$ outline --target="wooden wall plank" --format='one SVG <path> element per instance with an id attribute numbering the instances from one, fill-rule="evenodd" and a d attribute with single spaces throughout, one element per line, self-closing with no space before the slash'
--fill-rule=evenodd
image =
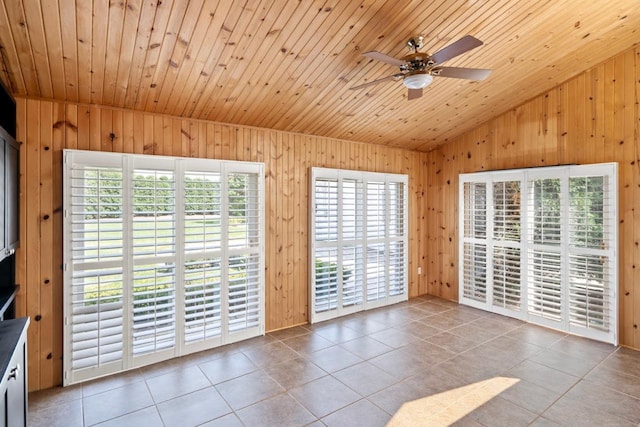
<path id="1" fill-rule="evenodd" d="M 633 199 L 636 204 L 640 197 L 640 124 L 638 118 L 640 114 L 640 48 L 634 49 L 634 74 L 633 78 L 635 86 L 632 92 L 634 109 L 633 114 L 635 125 L 633 132 L 633 138 L 630 140 L 633 146 L 633 157 L 629 160 L 629 165 L 633 170 Z M 634 209 L 633 216 L 633 260 L 640 260 L 640 209 Z M 634 300 L 633 325 L 640 325 L 640 291 L 635 292 Z M 640 348 L 640 328 L 634 328 L 634 340 L 631 346 L 635 348 Z M 640 269 L 637 264 L 632 278 L 626 278 L 626 280 L 630 280 L 635 284 L 640 283 Z"/>
<path id="2" fill-rule="evenodd" d="M 118 87 L 116 93 L 116 102 L 120 105 L 127 105 L 131 106 L 135 105 L 140 88 L 140 83 L 142 76 L 146 55 L 150 47 L 150 41 L 156 13 L 156 3 L 152 2 L 143 1 L 141 7 L 140 15 L 138 21 L 138 31 L 136 31 L 135 46 L 129 69 L 129 80 L 125 87 Z"/>
<path id="3" fill-rule="evenodd" d="M 20 16 L 22 12 L 21 10 L 14 11 L 10 16 L 6 2 L 0 2 L 0 40 L 5 40 L 4 49 L 5 61 L 11 64 L 22 64 L 18 67 L 2 67 L 3 74 L 1 77 L 7 87 L 14 93 L 36 93 L 37 87 L 27 88 L 26 83 L 34 84 L 35 80 L 32 76 L 35 70 L 33 68 L 33 61 L 29 50 L 20 52 L 20 42 L 16 43 L 10 22 L 15 19 L 16 16 Z M 26 79 L 22 76 L 23 72 L 30 74 Z M 20 61 L 20 53 L 25 60 Z M 23 32 L 27 30 L 22 27 Z"/>
<path id="4" fill-rule="evenodd" d="M 30 99 L 26 104 L 27 112 L 25 120 L 19 128 L 25 133 L 18 136 L 24 143 L 21 153 L 26 159 L 24 173 L 24 187 L 25 191 L 22 196 L 25 201 L 25 220 L 22 224 L 25 230 L 25 240 L 17 252 L 25 251 L 26 257 L 19 255 L 17 260 L 24 260 L 26 264 L 17 270 L 23 272 L 24 276 L 18 278 L 17 282 L 22 284 L 20 291 L 26 298 L 26 312 L 17 312 L 17 316 L 28 315 L 34 319 L 28 330 L 28 340 L 29 344 L 28 361 L 30 372 L 28 378 L 30 390 L 36 390 L 50 386 L 41 382 L 40 371 L 40 366 L 42 362 L 40 340 L 42 323 L 34 320 L 40 313 L 42 304 L 47 302 L 41 300 L 40 261 L 41 251 L 40 218 L 40 133 L 39 122 L 41 118 L 40 102 Z"/>
<path id="5" fill-rule="evenodd" d="M 41 104 L 39 125 L 40 131 L 40 145 L 39 149 L 40 159 L 40 211 L 38 216 L 39 228 L 39 237 L 41 241 L 54 241 L 53 230 L 53 160 L 52 156 L 53 148 L 53 103 Z M 40 319 L 40 356 L 47 363 L 41 363 L 39 383 L 44 384 L 49 383 L 53 374 L 51 359 L 48 355 L 52 353 L 53 341 L 53 293 L 51 279 L 54 273 L 53 268 L 53 257 L 54 251 L 43 250 L 40 255 L 39 277 L 37 282 L 40 286 L 40 308 L 39 313 Z"/>
<path id="6" fill-rule="evenodd" d="M 66 105 L 62 103 L 55 103 L 53 107 L 53 140 L 49 150 L 52 170 L 52 186 L 50 211 L 45 214 L 51 217 L 44 222 L 51 222 L 53 241 L 63 242 L 63 208 L 62 204 L 63 192 L 63 173 L 62 168 L 56 165 L 62 165 L 63 160 L 62 151 L 68 141 L 70 149 L 75 144 L 74 130 L 72 126 L 68 126 L 65 119 L 73 115 L 68 115 Z M 60 280 L 63 262 L 62 251 L 52 251 L 51 275 L 46 277 L 41 273 L 43 278 L 42 287 L 50 287 L 52 311 L 52 338 L 51 351 L 44 357 L 51 362 L 51 376 L 46 379 L 45 383 L 49 384 L 57 381 L 59 373 L 63 368 L 63 331 L 55 325 L 63 324 L 63 312 L 57 308 L 63 307 L 63 281 Z M 76 107 L 72 105 L 68 107 Z"/>
<path id="7" fill-rule="evenodd" d="M 54 93 L 52 75 L 56 71 L 50 67 L 47 49 L 47 44 L 42 13 L 41 2 L 34 0 L 24 0 L 22 4 L 24 15 L 21 21 L 15 21 L 20 25 L 20 22 L 28 29 L 28 35 L 27 39 L 30 44 L 31 53 L 36 72 L 37 84 L 39 91 L 39 96 L 46 98 L 52 98 Z"/>
<path id="8" fill-rule="evenodd" d="M 121 3 L 124 10 L 119 16 L 124 22 L 120 24 L 122 27 L 116 27 L 114 32 L 120 30 L 120 43 L 113 54 L 117 55 L 116 66 L 116 72 L 112 71 L 112 75 L 116 77 L 110 83 L 109 88 L 112 104 L 121 105 L 125 100 L 135 52 L 134 49 L 140 35 L 144 40 L 144 30 L 138 31 L 139 25 L 147 23 L 144 21 L 140 22 L 141 15 L 144 5 L 151 2 L 145 2 L 141 0 L 129 0 L 125 3 Z M 135 38 L 128 35 L 133 33 L 137 34 Z M 113 46 L 117 46 L 114 41 Z M 146 27 L 141 28 L 146 29 Z"/>
<path id="9" fill-rule="evenodd" d="M 92 46 L 91 48 L 92 31 L 93 2 L 78 2 L 76 10 L 77 53 L 78 95 L 78 101 L 86 103 L 91 102 L 92 94 L 91 95 L 92 85 L 92 62 L 91 58 Z M 63 0 L 67 2 L 72 0 Z"/>
<path id="10" fill-rule="evenodd" d="M 53 97 L 57 99 L 70 99 L 72 97 L 67 98 L 67 84 L 64 63 L 64 56 L 62 42 L 61 23 L 59 17 L 58 0 L 52 0 L 45 2 L 40 2 L 42 11 L 43 27 L 50 72 L 50 77 L 52 80 Z"/>

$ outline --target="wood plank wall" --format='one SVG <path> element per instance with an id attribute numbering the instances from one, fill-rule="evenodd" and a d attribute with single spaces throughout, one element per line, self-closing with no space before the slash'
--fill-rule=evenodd
<path id="1" fill-rule="evenodd" d="M 62 149 L 67 148 L 264 162 L 266 175 L 266 330 L 274 330 L 308 322 L 308 186 L 309 168 L 313 166 L 409 174 L 410 239 L 409 249 L 410 297 L 426 293 L 425 275 L 417 276 L 417 267 L 426 268 L 425 243 L 426 217 L 423 212 L 426 178 L 424 167 L 428 154 L 386 147 L 256 128 L 241 127 L 112 108 L 18 98 L 18 140 L 22 141 L 21 154 L 21 247 L 17 252 L 17 281 L 22 285 L 17 298 L 17 314 L 31 316 L 32 320 L 28 335 L 29 349 L 29 389 L 33 391 L 60 384 L 62 376 L 62 326 L 63 322 L 62 283 Z"/>
<path id="2" fill-rule="evenodd" d="M 427 172 L 427 261 L 428 293 L 454 300 L 458 299 L 458 174 L 477 171 L 570 164 L 583 164 L 607 162 L 618 162 L 619 184 L 619 342 L 623 345 L 640 349 L 640 211 L 640 118 L 638 101 L 640 97 L 640 49 L 631 49 L 605 62 L 518 107 L 499 116 L 429 153 Z"/>

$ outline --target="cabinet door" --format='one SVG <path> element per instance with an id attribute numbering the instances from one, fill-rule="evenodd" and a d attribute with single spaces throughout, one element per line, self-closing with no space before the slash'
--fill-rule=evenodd
<path id="1" fill-rule="evenodd" d="M 0 396 L 0 427 L 6 427 L 7 425 L 7 392 L 5 389 Z"/>
<path id="2" fill-rule="evenodd" d="M 6 209 L 7 205 L 4 200 L 0 200 L 0 261 L 6 256 L 5 251 L 7 249 L 6 242 L 6 222 L 7 216 Z M 6 146 L 8 145 L 8 136 L 4 130 L 0 129 L 0 189 L 5 190 L 5 180 L 6 175 L 4 171 L 5 169 Z M 5 201 L 7 195 L 5 193 Z"/>
<path id="3" fill-rule="evenodd" d="M 26 427 L 26 392 L 25 357 L 25 346 L 23 343 L 18 349 L 12 360 L 9 368 L 10 374 L 7 383 L 7 398 L 6 403 L 7 425 L 13 427 Z"/>
<path id="4" fill-rule="evenodd" d="M 5 196 L 6 200 L 5 205 L 6 241 L 7 245 L 6 249 L 17 249 L 19 245 L 19 200 L 20 182 L 19 159 L 19 144 L 14 139 L 9 138 L 6 144 L 5 157 Z"/>

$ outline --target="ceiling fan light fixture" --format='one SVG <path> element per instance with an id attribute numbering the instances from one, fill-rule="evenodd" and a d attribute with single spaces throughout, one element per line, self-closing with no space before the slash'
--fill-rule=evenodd
<path id="1" fill-rule="evenodd" d="M 421 89 L 429 85 L 433 81 L 433 77 L 429 74 L 425 73 L 418 73 L 414 74 L 408 75 L 404 77 L 403 82 L 404 86 L 410 89 Z"/>

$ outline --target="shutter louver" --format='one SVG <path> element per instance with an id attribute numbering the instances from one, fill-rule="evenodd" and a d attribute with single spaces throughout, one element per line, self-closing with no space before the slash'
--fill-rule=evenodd
<path id="1" fill-rule="evenodd" d="M 221 258 L 205 258 L 203 259 L 192 259 L 185 262 L 185 342 L 202 341 L 220 336 L 222 331 L 221 326 L 222 315 L 221 310 Z"/>
<path id="2" fill-rule="evenodd" d="M 229 321 L 229 332 L 235 332 L 242 331 L 257 327 L 260 323 L 261 315 L 260 257 L 258 255 L 260 251 L 260 213 L 258 187 L 258 182 L 255 174 L 241 173 L 233 173 L 228 174 L 228 226 L 227 231 L 229 250 L 232 255 L 229 259 L 228 268 L 229 283 L 228 287 Z"/>
<path id="3" fill-rule="evenodd" d="M 464 243 L 463 258 L 463 276 L 464 282 L 463 295 L 467 298 L 481 302 L 486 302 L 487 292 L 487 249 L 485 244 Z"/>
<path id="4" fill-rule="evenodd" d="M 133 355 L 141 355 L 175 347 L 176 275 L 175 271 L 176 251 L 175 186 L 175 178 L 173 172 L 142 169 L 133 169 L 133 216 L 132 226 L 133 260 Z"/>
<path id="5" fill-rule="evenodd" d="M 316 241 L 333 241 L 337 240 L 338 234 L 338 181 L 337 180 L 318 180 L 316 184 L 315 203 L 315 220 L 314 222 Z"/>
<path id="6" fill-rule="evenodd" d="M 532 223 L 530 241 L 531 244 L 545 245 L 550 246 L 559 247 L 561 242 L 561 210 L 560 187 L 560 179 L 542 179 L 530 181 L 531 202 L 529 209 L 529 216 Z"/>
<path id="7" fill-rule="evenodd" d="M 363 206 L 362 194 L 363 192 L 363 182 L 351 179 L 344 179 L 342 182 L 342 234 L 341 236 L 343 241 L 350 241 L 362 239 L 363 225 L 363 220 L 362 216 Z M 337 206 L 334 207 L 337 211 Z"/>
<path id="8" fill-rule="evenodd" d="M 366 277 L 367 301 L 374 301 L 384 299 L 386 296 L 387 271 L 386 264 L 386 253 L 384 244 L 367 245 L 366 268 Z"/>
<path id="9" fill-rule="evenodd" d="M 558 252 L 546 252 L 542 250 L 535 250 L 531 249 L 529 253 L 529 289 L 528 300 L 529 312 L 540 317 L 557 321 L 561 320 L 562 294 L 562 269 L 561 254 Z"/>
<path id="10" fill-rule="evenodd" d="M 367 239 L 380 239 L 385 237 L 386 233 L 386 214 L 387 206 L 385 194 L 385 188 L 386 186 L 384 182 L 368 182 L 366 187 L 367 201 L 366 213 L 367 229 Z"/>
<path id="11" fill-rule="evenodd" d="M 363 251 L 362 246 L 347 246 L 343 248 L 342 291 L 342 303 L 343 307 L 361 305 L 363 301 Z"/>
<path id="12" fill-rule="evenodd" d="M 520 198 L 520 181 L 505 181 L 493 183 L 494 212 L 493 225 L 493 236 L 494 240 L 519 243 L 521 231 Z"/>
<path id="13" fill-rule="evenodd" d="M 338 306 L 338 252 L 336 248 L 319 248 L 316 250 L 315 265 L 315 282 L 314 286 L 315 308 L 315 312 L 318 313 L 336 309 Z"/>
<path id="14" fill-rule="evenodd" d="M 529 282 L 528 305 L 529 313 L 548 320 L 558 321 L 562 320 L 562 268 L 563 260 L 561 244 L 562 213 L 561 198 L 561 180 L 556 178 L 530 180 L 529 185 L 530 192 L 528 213 L 530 225 L 529 234 L 529 267 L 528 276 Z"/>
<path id="15" fill-rule="evenodd" d="M 521 308 L 522 293 L 521 288 L 521 230 L 520 181 L 499 181 L 493 183 L 493 284 L 493 299 L 492 304 L 495 306 L 517 311 Z"/>
<path id="16" fill-rule="evenodd" d="M 133 355 L 139 355 L 174 347 L 175 343 L 175 283 L 175 264 L 169 264 L 164 265 L 152 264 L 142 265 L 136 264 L 134 272 L 133 287 Z"/>
<path id="17" fill-rule="evenodd" d="M 405 259 L 406 249 L 403 241 L 397 241 L 395 242 L 390 242 L 389 247 L 389 264 L 387 273 L 389 282 L 389 293 L 391 296 L 402 295 L 405 291 L 406 281 L 405 274 L 406 276 L 407 267 L 405 264 Z"/>
<path id="18" fill-rule="evenodd" d="M 609 207 L 609 201 L 605 183 L 605 177 L 600 176 L 596 177 L 578 177 L 569 179 L 570 204 L 569 219 L 570 246 L 577 248 L 586 248 L 598 250 L 606 249 L 605 242 L 611 238 L 606 234 L 607 229 L 605 225 L 606 213 Z"/>
<path id="19" fill-rule="evenodd" d="M 260 287 L 258 286 L 260 274 L 259 267 L 259 258 L 257 254 L 256 255 L 232 256 L 229 261 L 229 284 L 228 288 L 229 312 L 229 331 L 232 332 L 249 329 L 259 325 L 260 317 Z"/>
<path id="20" fill-rule="evenodd" d="M 185 210 L 184 220 L 185 258 L 184 283 L 185 291 L 185 342 L 190 343 L 203 341 L 219 337 L 222 333 L 222 270 L 221 247 L 222 232 L 221 211 L 221 178 L 219 172 L 207 172 L 187 171 L 184 176 Z"/>
<path id="21" fill-rule="evenodd" d="M 498 247 L 494 247 L 493 260 L 493 305 L 518 311 L 521 307 L 521 300 L 522 296 L 521 287 L 521 276 L 520 271 L 521 267 L 520 252 L 520 248 Z"/>
<path id="22" fill-rule="evenodd" d="M 608 193 L 606 176 L 593 176 L 591 177 L 573 177 L 569 179 L 570 202 L 569 207 L 569 307 L 571 324 L 589 329 L 608 331 L 612 327 L 609 320 L 612 316 L 611 310 L 615 310 L 610 299 L 611 281 L 609 243 L 612 237 L 608 234 L 611 226 L 607 212 L 611 209 Z"/>
<path id="23" fill-rule="evenodd" d="M 569 300 L 570 322 L 575 325 L 607 331 L 611 328 L 609 321 L 611 315 L 612 303 L 609 298 L 608 286 L 609 266 L 608 258 L 597 255 L 570 255 L 569 260 Z"/>
<path id="24" fill-rule="evenodd" d="M 123 324 L 122 320 L 123 298 L 122 242 L 124 233 L 123 224 L 123 177 L 121 168 L 73 165 L 69 175 L 69 187 L 71 205 L 69 207 L 71 236 L 70 261 L 76 265 L 71 277 L 71 293 L 70 328 L 74 332 L 71 339 L 71 366 L 77 370 L 99 368 L 104 365 L 122 360 L 122 350 Z"/>
<path id="25" fill-rule="evenodd" d="M 464 219 L 464 237 L 482 239 L 486 238 L 487 225 L 486 210 L 486 193 L 487 191 L 485 183 L 464 183 L 464 207 L 463 211 Z"/>
<path id="26" fill-rule="evenodd" d="M 389 220 L 389 228 L 388 232 L 389 236 L 400 237 L 406 235 L 406 229 L 405 218 L 406 216 L 404 194 L 405 194 L 405 188 L 404 183 L 389 183 L 389 203 L 388 210 Z"/>

